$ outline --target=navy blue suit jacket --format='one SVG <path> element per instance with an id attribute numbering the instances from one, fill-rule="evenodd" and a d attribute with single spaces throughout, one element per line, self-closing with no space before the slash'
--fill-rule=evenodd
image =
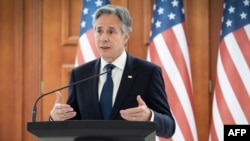
<path id="1" fill-rule="evenodd" d="M 139 94 L 145 102 L 148 107 L 154 112 L 154 121 L 156 124 L 156 135 L 164 137 L 170 137 L 174 134 L 175 130 L 175 121 L 173 117 L 168 103 L 163 79 L 162 75 L 161 68 L 152 63 L 132 56 L 127 53 L 127 59 L 126 63 L 119 88 L 117 94 L 110 118 L 110 120 L 123 120 L 120 114 L 120 110 L 139 106 L 136 98 Z M 95 77 L 79 84 L 69 88 L 69 94 L 67 103 L 71 105 L 78 114 L 72 119 L 79 120 L 102 120 L 101 110 L 98 98 L 98 81 L 99 77 Z M 86 63 L 73 69 L 71 75 L 70 80 L 70 84 L 86 78 L 99 74 L 100 66 L 100 59 L 96 59 L 96 60 Z M 128 78 L 128 76 L 132 76 L 132 78 Z"/>

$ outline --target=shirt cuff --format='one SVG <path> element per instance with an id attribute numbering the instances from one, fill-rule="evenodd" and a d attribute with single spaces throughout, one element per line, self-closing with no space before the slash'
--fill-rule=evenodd
<path id="1" fill-rule="evenodd" d="M 49 119 L 49 121 L 53 121 L 53 119 L 50 114 Z"/>
<path id="2" fill-rule="evenodd" d="M 151 116 L 150 121 L 153 122 L 154 122 L 154 114 L 153 110 L 149 109 L 151 110 Z"/>

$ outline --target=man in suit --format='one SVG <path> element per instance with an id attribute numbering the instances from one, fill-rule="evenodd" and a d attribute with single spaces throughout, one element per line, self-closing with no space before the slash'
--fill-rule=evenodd
<path id="1" fill-rule="evenodd" d="M 77 67 L 72 70 L 70 78 L 70 83 L 74 83 L 80 80 L 102 73 L 104 74 L 90 79 L 82 83 L 73 86 L 69 88 L 69 94 L 67 104 L 61 104 L 61 93 L 57 91 L 57 97 L 56 102 L 50 114 L 50 120 L 57 121 L 61 121 L 70 119 L 83 120 L 117 120 L 140 121 L 151 121 L 156 123 L 156 135 L 169 138 L 175 133 L 175 121 L 172 115 L 168 102 L 161 70 L 160 67 L 150 62 L 134 57 L 125 51 L 132 29 L 131 23 L 132 23 L 131 17 L 127 9 L 119 6 L 108 5 L 98 9 L 94 15 L 93 22 L 95 41 L 96 45 L 101 57 Z M 108 80 L 108 74 L 110 74 L 112 86 L 106 89 L 107 91 L 112 90 L 110 96 L 104 96 L 106 76 Z M 106 69 L 106 64 L 112 64 L 110 69 Z M 110 108 L 106 105 L 110 104 Z"/>

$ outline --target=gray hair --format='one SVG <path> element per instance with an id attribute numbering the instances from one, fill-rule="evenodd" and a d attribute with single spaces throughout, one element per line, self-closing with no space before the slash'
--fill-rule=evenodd
<path id="1" fill-rule="evenodd" d="M 96 10 L 96 13 L 95 11 L 93 19 L 92 24 L 95 29 L 95 24 L 97 20 L 101 15 L 105 14 L 114 15 L 118 16 L 121 22 L 121 29 L 123 33 L 124 34 L 132 32 L 132 19 L 128 10 L 129 9 L 127 9 L 123 7 L 111 5 L 108 5 L 104 6 Z"/>

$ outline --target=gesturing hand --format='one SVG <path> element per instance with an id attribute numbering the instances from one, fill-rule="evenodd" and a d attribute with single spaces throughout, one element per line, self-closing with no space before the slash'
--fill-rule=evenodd
<path id="1" fill-rule="evenodd" d="M 120 113 L 123 119 L 124 118 L 125 120 L 132 121 L 149 121 L 151 117 L 151 111 L 147 106 L 141 97 L 141 96 L 138 95 L 137 97 L 138 107 L 131 108 L 123 110 L 120 110 Z"/>
<path id="2" fill-rule="evenodd" d="M 55 92 L 57 96 L 54 106 L 50 113 L 50 115 L 54 122 L 55 121 L 61 121 L 69 119 L 74 117 L 75 115 L 76 117 L 76 113 L 70 105 L 66 104 L 61 104 L 61 98 L 62 100 L 61 96 L 62 97 L 60 92 L 58 91 L 59 92 Z"/>

